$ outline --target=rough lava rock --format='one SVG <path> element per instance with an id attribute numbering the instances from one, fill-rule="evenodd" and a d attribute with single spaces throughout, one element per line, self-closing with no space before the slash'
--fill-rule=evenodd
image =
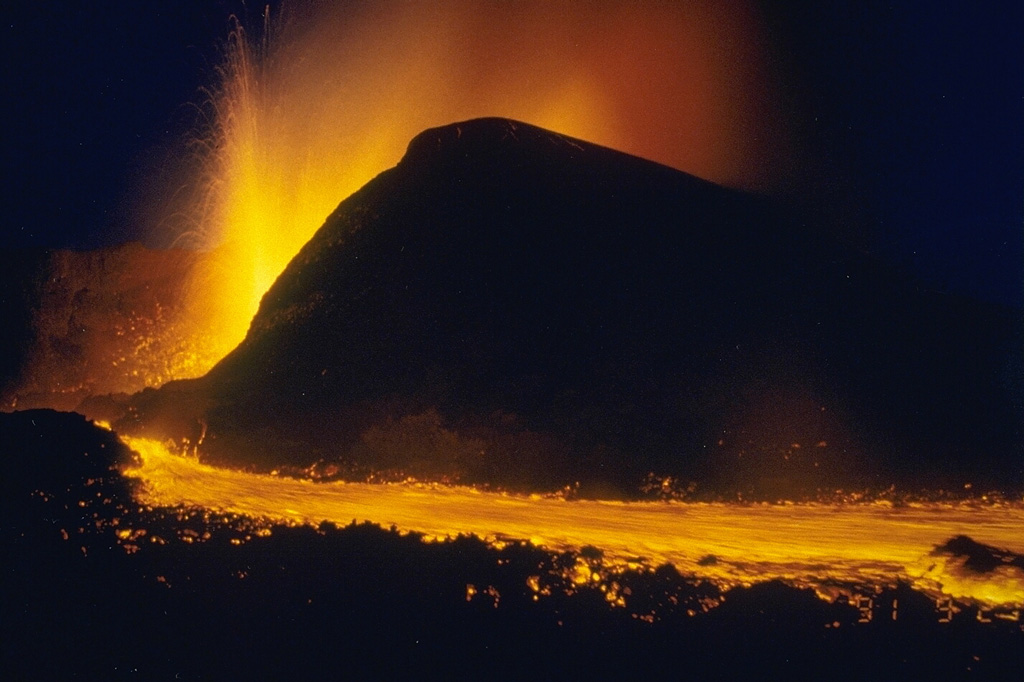
<path id="1" fill-rule="evenodd" d="M 325 462 L 341 474 L 362 475 L 370 470 L 511 486 L 552 488 L 577 482 L 596 490 L 622 491 L 650 474 L 697 480 L 701 485 L 790 495 L 838 485 L 880 485 L 910 477 L 921 485 L 958 485 L 965 481 L 1022 487 L 1020 321 L 1007 311 L 920 289 L 915 282 L 826 234 L 789 219 L 762 199 L 720 187 L 670 168 L 511 120 L 478 119 L 426 131 L 413 139 L 402 161 L 341 203 L 266 294 L 244 342 L 203 378 L 136 394 L 117 429 L 202 443 L 200 453 L 211 461 L 260 469 Z"/>
<path id="2" fill-rule="evenodd" d="M 182 249 L 151 249 L 135 242 L 89 251 L 38 249 L 0 250 L 0 319 L 5 320 L 0 336 L 0 411 L 46 407 L 72 411 L 87 397 L 115 393 L 134 393 L 146 386 L 158 385 L 181 371 L 202 345 L 201 330 L 187 323 L 187 293 L 194 272 L 203 265 L 204 254 Z"/>

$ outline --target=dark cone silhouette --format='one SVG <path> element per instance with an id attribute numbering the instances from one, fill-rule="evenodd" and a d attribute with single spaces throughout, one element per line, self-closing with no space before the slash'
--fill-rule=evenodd
<path id="1" fill-rule="evenodd" d="M 412 141 L 403 160 L 342 203 L 266 294 L 245 341 L 204 378 L 137 394 L 120 429 L 203 442 L 199 451 L 210 460 L 259 468 L 329 462 L 341 474 L 364 475 L 368 470 L 547 489 L 577 482 L 598 494 L 629 492 L 649 473 L 699 481 L 699 486 L 783 495 L 812 494 L 817 488 L 914 480 L 923 485 L 949 485 L 988 476 L 1008 488 L 1021 485 L 1019 325 L 1009 314 L 918 290 L 914 283 L 827 235 L 786 219 L 765 202 L 647 161 L 509 120 L 480 119 L 426 131 Z"/>

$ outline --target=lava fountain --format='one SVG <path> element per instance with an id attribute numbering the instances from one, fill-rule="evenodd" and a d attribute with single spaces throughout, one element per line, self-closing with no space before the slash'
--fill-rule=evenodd
<path id="1" fill-rule="evenodd" d="M 288 17 L 263 16 L 262 29 L 249 32 L 236 20 L 216 75 L 217 84 L 206 91 L 188 162 L 192 190 L 180 192 L 161 228 L 177 233 L 177 244 L 211 251 L 210 259 L 192 278 L 190 310 L 197 336 L 206 338 L 204 359 L 190 368 L 190 376 L 200 375 L 241 340 L 264 292 L 339 202 L 400 158 L 409 139 L 428 127 L 484 116 L 508 117 L 638 155 L 728 185 L 765 191 L 784 181 L 792 156 L 778 94 L 778 76 L 754 3 L 543 3 L 461 3 L 363 3 L 288 5 Z"/>

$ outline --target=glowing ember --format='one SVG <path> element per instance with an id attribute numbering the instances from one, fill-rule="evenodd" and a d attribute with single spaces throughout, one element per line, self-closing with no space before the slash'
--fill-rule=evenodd
<path id="1" fill-rule="evenodd" d="M 125 442 L 140 455 L 137 464 L 124 473 L 141 481 L 140 501 L 153 506 L 187 506 L 234 513 L 278 523 L 315 524 L 325 521 L 341 524 L 364 520 L 440 538 L 469 533 L 496 543 L 506 539 L 528 539 L 533 544 L 557 551 L 597 547 L 603 552 L 603 565 L 622 568 L 670 563 L 680 571 L 730 587 L 780 578 L 796 586 L 813 588 L 824 598 L 904 581 L 938 599 L 953 597 L 991 607 L 1016 608 L 1024 607 L 1024 570 L 1007 563 L 985 573 L 973 572 L 961 559 L 933 554 L 934 549 L 956 535 L 968 534 L 978 542 L 1024 553 L 1024 505 L 1019 503 L 987 504 L 920 503 L 897 506 L 888 503 L 772 505 L 700 504 L 597 501 L 575 501 L 539 496 L 514 496 L 460 487 L 406 484 L 323 483 L 216 468 L 174 455 L 156 441 L 125 437 Z M 571 578 L 576 585 L 607 579 L 584 562 L 577 565 Z M 612 582 L 607 582 L 610 604 L 621 600 Z"/>
<path id="2" fill-rule="evenodd" d="M 207 104 L 201 108 L 205 128 L 196 134 L 193 192 L 182 192 L 159 226 L 180 233 L 179 244 L 218 249 L 192 285 L 197 334 L 216 333 L 216 359 L 240 343 L 266 289 L 341 200 L 399 160 L 410 138 L 427 128 L 481 116 L 506 116 L 655 160 L 718 182 L 762 190 L 784 182 L 790 154 L 766 43 L 755 9 L 749 3 L 602 3 L 600 7 L 580 4 L 455 2 L 451 3 L 371 3 L 317 8 L 319 15 L 265 23 L 261 40 L 252 40 L 240 26 L 232 33 Z"/>

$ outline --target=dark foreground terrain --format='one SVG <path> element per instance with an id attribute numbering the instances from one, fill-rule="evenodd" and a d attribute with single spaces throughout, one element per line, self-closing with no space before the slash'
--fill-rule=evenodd
<path id="1" fill-rule="evenodd" d="M 581 560 L 601 574 L 600 551 L 553 555 L 530 545 L 513 543 L 499 550 L 470 537 L 432 544 L 355 520 L 348 527 L 259 528 L 247 520 L 179 510 L 142 510 L 132 503 L 128 483 L 111 466 L 131 456 L 110 432 L 97 429 L 78 415 L 33 411 L 0 415 L 0 448 L 4 463 L 1 531 L 3 578 L 0 582 L 0 663 L 6 679 L 398 679 L 427 674 L 448 679 L 660 678 L 703 679 L 1017 679 L 1024 666 L 1024 631 L 1018 621 L 981 622 L 969 607 L 944 624 L 930 599 L 901 586 L 875 594 L 872 619 L 846 602 L 826 603 L 810 593 L 771 583 L 721 593 L 713 586 L 691 582 L 670 567 L 601 578 L 629 589 L 625 607 L 610 607 L 601 589 L 576 587 L 564 572 Z M 899 619 L 885 609 L 899 601 Z M 528 582 L 536 575 L 541 594 Z"/>

